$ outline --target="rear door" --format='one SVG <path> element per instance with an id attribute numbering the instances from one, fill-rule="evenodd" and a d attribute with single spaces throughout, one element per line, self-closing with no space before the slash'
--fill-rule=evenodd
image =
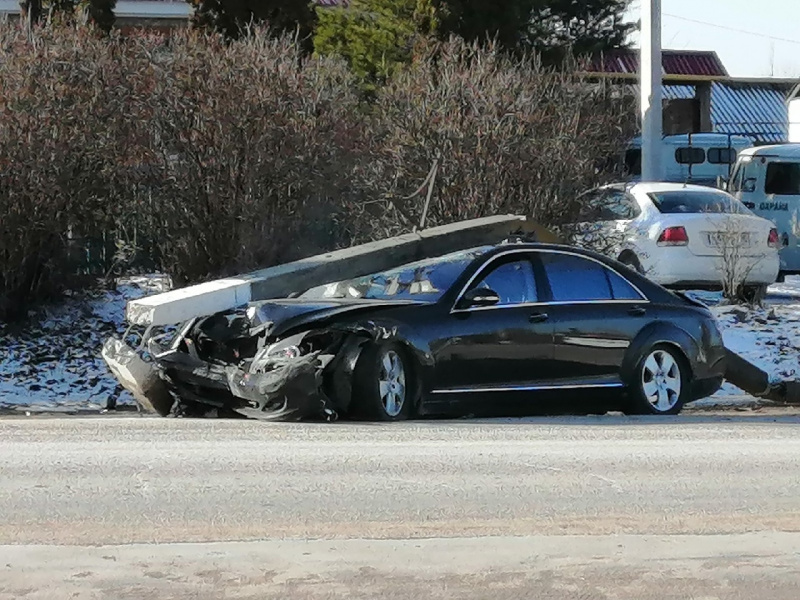
<path id="1" fill-rule="evenodd" d="M 547 311 L 553 326 L 554 344 L 553 368 L 550 375 L 556 387 L 617 387 L 621 385 L 620 368 L 626 352 L 632 341 L 648 321 L 649 302 L 640 291 L 620 274 L 595 259 L 565 251 L 541 251 L 538 269 L 543 279 L 548 301 Z"/>
<path id="2" fill-rule="evenodd" d="M 800 163 L 788 161 L 771 160 L 766 166 L 763 194 L 759 202 L 755 203 L 753 210 L 759 215 L 772 221 L 777 227 L 781 244 L 780 254 L 783 271 L 800 271 Z"/>
<path id="3" fill-rule="evenodd" d="M 500 296 L 500 302 L 496 306 L 461 308 L 456 305 L 447 317 L 448 321 L 440 330 L 444 332 L 443 337 L 431 344 L 435 365 L 434 393 L 439 394 L 515 390 L 531 386 L 548 377 L 553 354 L 552 337 L 553 330 L 547 314 L 538 305 L 542 296 L 534 277 L 530 251 L 507 253 L 490 259 L 460 294 L 477 287 L 489 288 Z"/>

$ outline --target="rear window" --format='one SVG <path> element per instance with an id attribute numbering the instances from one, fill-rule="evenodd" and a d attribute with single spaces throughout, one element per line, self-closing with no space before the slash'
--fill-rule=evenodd
<path id="1" fill-rule="evenodd" d="M 779 195 L 800 195 L 800 163 L 773 163 L 768 164 L 765 182 L 765 193 Z"/>
<path id="2" fill-rule="evenodd" d="M 722 192 L 689 190 L 673 190 L 675 191 L 655 192 L 648 194 L 651 199 L 660 212 L 664 214 L 725 213 L 749 214 L 750 212 L 741 202 Z"/>

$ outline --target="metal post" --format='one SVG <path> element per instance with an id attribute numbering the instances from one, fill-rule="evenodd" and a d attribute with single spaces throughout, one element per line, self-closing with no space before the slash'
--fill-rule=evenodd
<path id="1" fill-rule="evenodd" d="M 642 140 L 642 181 L 658 181 L 662 179 L 663 173 L 661 157 L 663 122 L 662 92 L 661 13 L 661 0 L 642 0 L 640 69 Z"/>

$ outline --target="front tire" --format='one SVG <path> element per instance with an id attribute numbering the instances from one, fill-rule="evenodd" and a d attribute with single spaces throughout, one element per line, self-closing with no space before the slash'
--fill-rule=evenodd
<path id="1" fill-rule="evenodd" d="M 679 414 L 690 395 L 691 377 L 683 356 L 676 348 L 668 345 L 657 345 L 643 355 L 636 368 L 632 380 L 629 385 L 630 393 L 630 414 L 645 415 L 674 415 Z"/>
<path id="2" fill-rule="evenodd" d="M 413 375 L 410 362 L 402 348 L 396 344 L 371 344 L 366 347 L 359 359 L 353 374 L 353 385 L 355 404 L 354 416 L 369 420 L 384 421 L 399 421 L 409 419 L 412 413 L 413 395 Z"/>

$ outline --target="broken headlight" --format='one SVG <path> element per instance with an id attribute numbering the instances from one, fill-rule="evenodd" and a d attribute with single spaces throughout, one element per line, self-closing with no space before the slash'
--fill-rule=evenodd
<path id="1" fill-rule="evenodd" d="M 254 358 L 251 368 L 251 372 L 264 372 L 275 363 L 285 362 L 284 361 L 297 359 L 305 353 L 302 342 L 306 335 L 305 332 L 281 340 L 262 349 Z"/>
<path id="2" fill-rule="evenodd" d="M 286 346 L 279 343 L 271 346 L 267 349 L 266 356 L 271 359 L 294 359 L 298 358 L 302 355 L 302 351 L 300 347 L 296 345 L 290 345 Z"/>

